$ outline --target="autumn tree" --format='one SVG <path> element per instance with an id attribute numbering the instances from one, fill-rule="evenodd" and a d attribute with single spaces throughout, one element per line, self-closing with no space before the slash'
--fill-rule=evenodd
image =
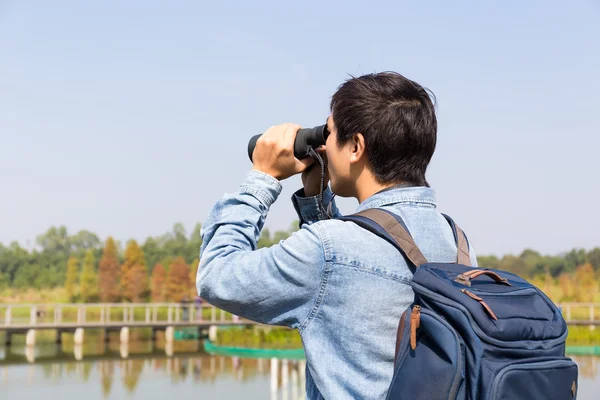
<path id="1" fill-rule="evenodd" d="M 152 273 L 151 286 L 151 295 L 152 301 L 157 302 L 163 302 L 165 299 L 165 288 L 166 272 L 162 264 L 159 263 L 154 266 Z"/>
<path id="2" fill-rule="evenodd" d="M 127 245 L 125 252 L 125 257 L 123 265 L 121 267 L 121 285 L 124 298 L 132 302 L 138 302 L 147 297 L 148 287 L 148 275 L 146 263 L 143 252 L 138 244 L 135 240 L 130 240 Z"/>
<path id="3" fill-rule="evenodd" d="M 71 256 L 68 260 L 67 267 L 66 279 L 65 283 L 65 287 L 68 299 L 71 302 L 75 301 L 77 280 L 79 273 L 79 267 L 80 261 L 75 257 Z"/>
<path id="4" fill-rule="evenodd" d="M 189 289 L 191 285 L 190 278 L 190 269 L 182 257 L 177 257 L 171 264 L 169 269 L 166 286 L 166 296 L 168 300 L 178 302 L 189 296 Z"/>
<path id="5" fill-rule="evenodd" d="M 590 302 L 594 301 L 595 296 L 598 291 L 598 284 L 595 279 L 595 275 L 593 267 L 589 262 L 576 268 L 575 279 L 577 286 L 576 300 L 580 302 Z"/>
<path id="6" fill-rule="evenodd" d="M 118 300 L 120 296 L 119 279 L 119 265 L 117 249 L 114 239 L 112 237 L 108 237 L 106 241 L 104 249 L 99 264 L 98 283 L 99 295 L 102 302 L 114 302 Z"/>
<path id="7" fill-rule="evenodd" d="M 197 296 L 196 279 L 198 269 L 199 265 L 199 259 L 197 258 L 192 261 L 192 263 L 190 266 L 190 294 L 193 299 Z"/>
<path id="8" fill-rule="evenodd" d="M 97 294 L 97 278 L 95 270 L 95 262 L 94 253 L 92 249 L 88 249 L 85 254 L 83 263 L 83 267 L 80 279 L 80 288 L 81 298 L 83 302 L 91 302 L 96 298 Z"/>
<path id="9" fill-rule="evenodd" d="M 559 276 L 559 285 L 561 289 L 562 293 L 562 301 L 573 301 L 575 297 L 576 291 L 576 287 L 573 279 L 570 274 L 564 273 Z"/>

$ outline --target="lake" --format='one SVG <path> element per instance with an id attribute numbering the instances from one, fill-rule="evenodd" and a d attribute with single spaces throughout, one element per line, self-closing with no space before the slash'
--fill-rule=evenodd
<path id="1" fill-rule="evenodd" d="M 16 344 L 9 348 L 0 347 L 0 399 L 53 399 L 70 400 L 123 399 L 270 399 L 296 400 L 304 398 L 304 360 L 260 359 L 213 355 L 205 353 L 201 341 L 176 341 L 172 348 L 153 348 L 151 341 L 138 341 L 128 345 L 98 343 L 81 346 L 47 344 L 29 348 Z M 579 385 L 579 399 L 597 399 L 600 392 L 600 357 L 573 356 L 580 368 Z"/>

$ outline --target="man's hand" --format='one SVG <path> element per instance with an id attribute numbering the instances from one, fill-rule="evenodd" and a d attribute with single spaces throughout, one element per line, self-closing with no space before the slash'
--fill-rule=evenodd
<path id="1" fill-rule="evenodd" d="M 294 155 L 294 144 L 297 132 L 301 126 L 289 123 L 271 127 L 258 139 L 252 157 L 254 166 L 253 169 L 263 172 L 279 180 L 283 180 L 289 177 L 302 172 L 316 161 L 310 157 L 299 161 Z"/>
<path id="2" fill-rule="evenodd" d="M 315 162 L 313 165 L 304 170 L 302 174 L 302 181 L 304 188 L 304 193 L 306 197 L 310 197 L 315 196 L 320 193 L 321 175 L 321 168 L 319 163 Z M 315 151 L 320 154 L 323 160 L 325 169 L 325 174 L 323 182 L 323 190 L 328 184 L 329 180 L 329 176 L 327 166 L 327 156 L 325 150 L 325 146 L 321 146 L 321 147 Z"/>

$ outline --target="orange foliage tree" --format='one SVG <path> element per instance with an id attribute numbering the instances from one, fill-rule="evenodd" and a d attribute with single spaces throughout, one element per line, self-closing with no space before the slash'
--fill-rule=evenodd
<path id="1" fill-rule="evenodd" d="M 125 259 L 121 269 L 121 285 L 123 292 L 124 298 L 132 302 L 138 302 L 146 298 L 148 294 L 148 273 L 143 251 L 135 240 L 130 240 L 127 245 L 125 253 Z"/>
<path id="2" fill-rule="evenodd" d="M 165 288 L 166 272 L 162 264 L 158 263 L 155 266 L 152 272 L 151 287 L 151 297 L 154 302 L 163 302 L 165 299 Z"/>
<path id="3" fill-rule="evenodd" d="M 117 250 L 113 237 L 108 237 L 99 263 L 98 282 L 99 296 L 102 302 L 114 302 L 118 301 L 120 297 L 119 282 L 119 264 Z"/>
<path id="4" fill-rule="evenodd" d="M 169 301 L 179 302 L 185 298 L 189 298 L 189 292 L 191 284 L 190 279 L 190 269 L 182 257 L 177 257 L 171 264 L 169 270 L 166 285 L 166 296 Z"/>

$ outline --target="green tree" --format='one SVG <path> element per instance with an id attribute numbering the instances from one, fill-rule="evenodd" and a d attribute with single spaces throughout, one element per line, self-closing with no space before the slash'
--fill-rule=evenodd
<path id="1" fill-rule="evenodd" d="M 591 264 L 595 271 L 600 271 L 600 248 L 595 248 L 589 252 L 587 256 L 587 258 L 590 264 Z"/>
<path id="2" fill-rule="evenodd" d="M 74 302 L 77 294 L 76 290 L 77 282 L 79 274 L 79 268 L 80 262 L 77 258 L 72 256 L 68 259 L 65 287 L 69 301 Z"/>
<path id="3" fill-rule="evenodd" d="M 270 247 L 272 243 L 271 238 L 270 232 L 268 228 L 263 228 L 257 246 L 258 248 L 269 247 Z"/>
<path id="4" fill-rule="evenodd" d="M 80 292 L 82 301 L 86 303 L 91 302 L 96 299 L 98 294 L 97 283 L 97 278 L 95 270 L 95 261 L 93 249 L 88 249 L 85 254 L 81 276 L 80 281 Z"/>

